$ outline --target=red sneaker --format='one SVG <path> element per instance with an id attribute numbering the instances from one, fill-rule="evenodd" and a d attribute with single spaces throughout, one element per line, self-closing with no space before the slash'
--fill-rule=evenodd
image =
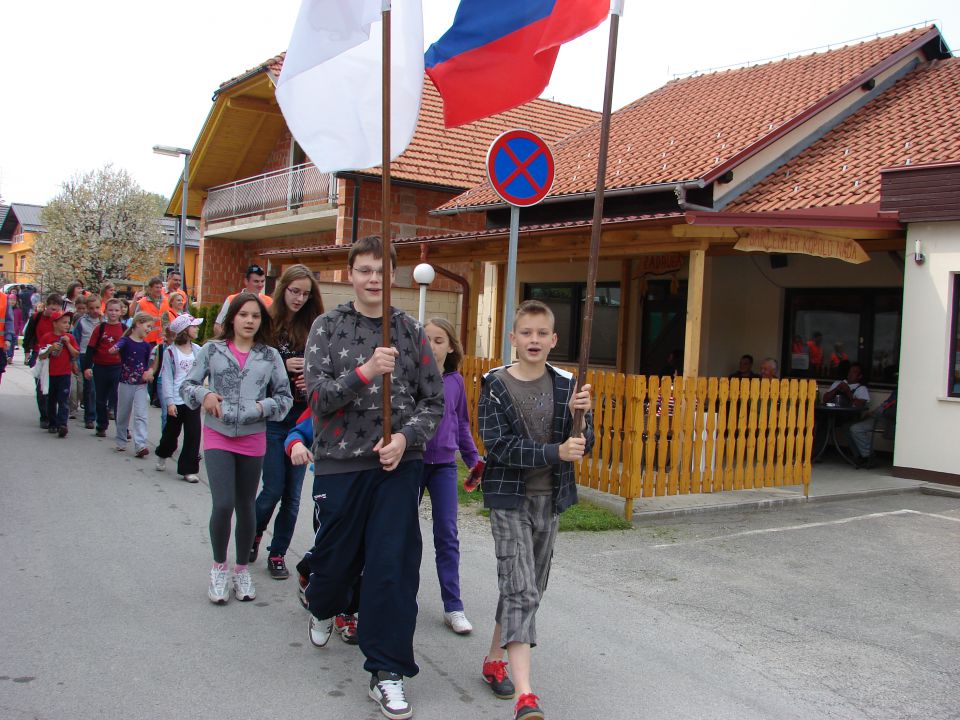
<path id="1" fill-rule="evenodd" d="M 515 720 L 543 720 L 544 714 L 538 704 L 539 698 L 532 693 L 525 693 L 520 696 L 515 706 Z"/>
<path id="2" fill-rule="evenodd" d="M 512 699 L 515 695 L 515 687 L 508 675 L 507 670 L 507 662 L 500 660 L 490 661 L 484 657 L 482 672 L 482 678 L 490 687 L 495 696 L 500 699 Z"/>
<path id="3" fill-rule="evenodd" d="M 340 614 L 335 617 L 334 622 L 334 627 L 343 641 L 348 644 L 355 645 L 359 642 L 357 634 L 357 620 L 355 616 L 350 614 Z"/>

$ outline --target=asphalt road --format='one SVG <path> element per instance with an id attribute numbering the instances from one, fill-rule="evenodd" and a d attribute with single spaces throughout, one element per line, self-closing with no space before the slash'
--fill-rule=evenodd
<path id="1" fill-rule="evenodd" d="M 549 718 L 890 719 L 960 717 L 960 499 L 904 494 L 767 511 L 706 514 L 656 522 L 621 533 L 560 535 L 546 599 L 537 618 L 541 644 L 534 652 L 534 683 Z M 360 652 L 334 639 L 324 651 L 310 647 L 293 580 L 272 581 L 261 563 L 256 566 L 257 601 L 216 607 L 207 601 L 209 491 L 205 483 L 189 485 L 153 468 L 153 461 L 120 456 L 77 424 L 63 441 L 38 430 L 29 377 L 18 361 L 0 387 L 0 719 L 207 718 L 380 718 L 377 707 L 368 697 Z M 471 513 L 461 517 L 462 583 L 467 612 L 478 629 L 469 638 L 455 636 L 443 626 L 427 521 L 416 648 L 421 674 L 406 683 L 418 719 L 512 718 L 512 703 L 495 700 L 478 678 L 496 600 L 495 560 L 486 520 Z M 303 513 L 288 560 L 294 560 L 310 545 L 309 514 Z M 159 433 L 158 410 L 151 413 L 151 435 Z"/>

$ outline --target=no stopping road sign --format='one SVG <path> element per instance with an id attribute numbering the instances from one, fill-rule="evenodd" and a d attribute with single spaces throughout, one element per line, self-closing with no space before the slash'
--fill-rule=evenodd
<path id="1" fill-rule="evenodd" d="M 549 192 L 553 184 L 555 168 L 553 156 L 545 141 L 533 132 L 518 129 L 505 132 L 493 141 L 487 154 L 487 172 L 492 185 L 501 198 L 512 205 L 525 208 L 539 203 Z"/>

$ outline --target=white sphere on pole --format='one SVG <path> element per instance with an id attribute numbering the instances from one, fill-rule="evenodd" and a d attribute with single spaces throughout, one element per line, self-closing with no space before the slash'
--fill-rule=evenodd
<path id="1" fill-rule="evenodd" d="M 428 263 L 420 263 L 413 269 L 413 277 L 416 282 L 421 285 L 429 285 L 435 280 L 436 273 L 433 267 Z"/>

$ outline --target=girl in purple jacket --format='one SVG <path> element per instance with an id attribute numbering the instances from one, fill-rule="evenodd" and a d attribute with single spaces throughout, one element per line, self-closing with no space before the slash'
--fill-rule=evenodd
<path id="1" fill-rule="evenodd" d="M 476 468 L 480 461 L 470 428 L 463 378 L 459 372 L 463 351 L 450 322 L 443 318 L 432 318 L 423 326 L 437 365 L 443 370 L 444 400 L 444 414 L 435 434 L 426 444 L 423 456 L 423 473 L 420 492 L 421 501 L 425 489 L 429 491 L 431 499 L 436 564 L 444 608 L 444 623 L 458 634 L 469 634 L 473 629 L 465 614 L 460 594 L 459 571 L 459 545 L 457 529 L 458 496 L 455 454 L 458 449 L 467 468 Z"/>

